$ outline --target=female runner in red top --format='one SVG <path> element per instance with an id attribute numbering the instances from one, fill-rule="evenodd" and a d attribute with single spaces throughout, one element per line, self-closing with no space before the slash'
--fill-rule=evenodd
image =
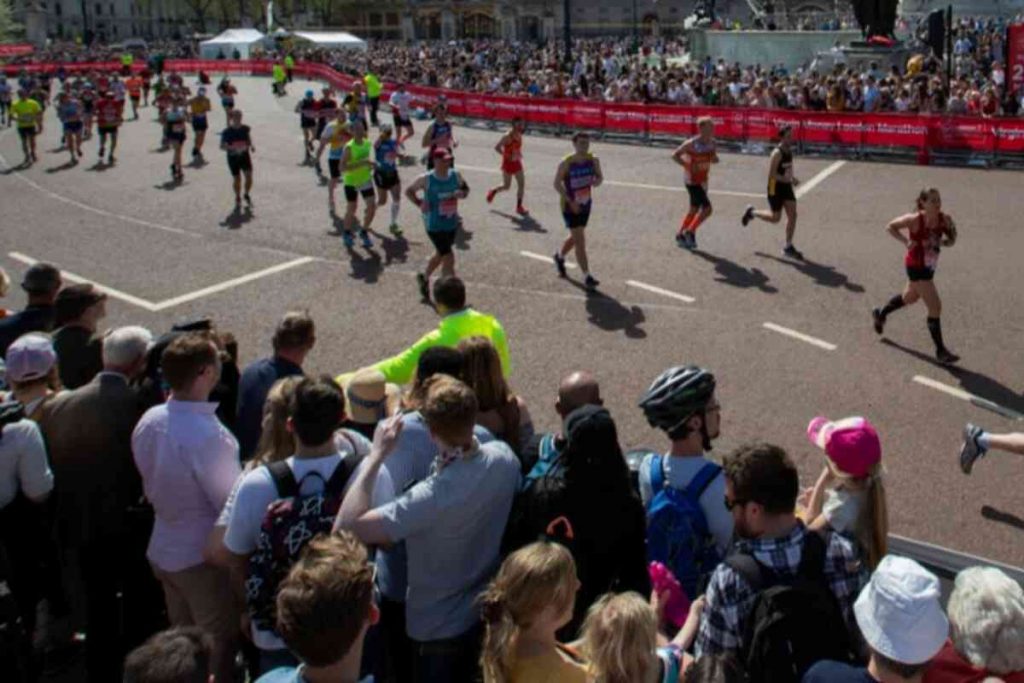
<path id="1" fill-rule="evenodd" d="M 501 138 L 495 147 L 495 151 L 502 155 L 501 169 L 503 178 L 502 184 L 491 188 L 486 195 L 487 202 L 491 204 L 498 193 L 510 189 L 512 179 L 515 178 L 517 189 L 517 201 L 516 212 L 520 215 L 527 215 L 528 211 L 523 206 L 525 183 L 524 167 L 522 161 L 522 135 L 526 126 L 521 118 L 515 118 L 512 123 L 512 129 Z"/>
<path id="2" fill-rule="evenodd" d="M 938 189 L 930 188 L 921 191 L 917 201 L 917 211 L 900 217 L 890 222 L 887 231 L 907 248 L 905 263 L 908 281 L 903 293 L 895 296 L 882 308 L 875 308 L 872 312 L 875 332 L 882 335 L 887 316 L 893 312 L 920 299 L 924 300 L 928 311 L 927 326 L 936 347 L 936 357 L 939 362 L 946 364 L 956 363 L 960 358 L 945 347 L 943 340 L 940 321 L 941 309 L 941 300 L 933 281 L 941 246 L 953 246 L 957 237 L 955 223 L 951 217 L 941 212 L 941 198 Z"/>

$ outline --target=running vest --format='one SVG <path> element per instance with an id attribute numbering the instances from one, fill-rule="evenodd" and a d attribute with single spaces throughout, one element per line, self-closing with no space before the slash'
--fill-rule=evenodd
<path id="1" fill-rule="evenodd" d="M 563 159 L 569 162 L 566 179 L 566 186 L 571 199 L 578 204 L 588 206 L 591 202 L 591 189 L 596 179 L 596 166 L 593 156 L 589 153 L 582 159 L 572 159 L 573 155 L 568 155 Z"/>
<path id="2" fill-rule="evenodd" d="M 451 149 L 452 143 L 452 125 L 448 122 L 441 122 L 435 121 L 432 128 L 431 147 L 438 148 Z"/>
<path id="3" fill-rule="evenodd" d="M 702 185 L 707 182 L 710 172 L 712 161 L 715 155 L 715 145 L 713 142 L 709 143 L 705 143 L 698 139 L 692 143 L 692 150 L 688 155 L 690 160 L 689 164 L 685 168 L 685 183 L 691 185 Z"/>
<path id="4" fill-rule="evenodd" d="M 175 134 L 185 133 L 185 113 L 181 110 L 171 110 L 167 112 L 165 120 L 168 133 Z M 101 119 L 102 117 L 103 109 L 100 109 Z"/>
<path id="5" fill-rule="evenodd" d="M 518 136 L 510 136 L 509 140 L 503 148 L 503 164 L 515 164 L 520 162 L 522 157 L 521 153 L 522 147 L 522 138 Z"/>
<path id="6" fill-rule="evenodd" d="M 947 222 L 944 214 L 940 214 L 938 224 L 933 228 L 928 228 L 925 221 L 924 212 L 919 212 L 917 224 L 908 232 L 910 241 L 905 258 L 905 266 L 909 268 L 925 268 L 935 271 L 941 247 L 941 239 L 947 230 Z"/>
<path id="7" fill-rule="evenodd" d="M 396 140 L 392 139 L 378 141 L 375 151 L 375 158 L 379 169 L 385 171 L 397 171 L 397 166 L 398 146 Z"/>
<path id="8" fill-rule="evenodd" d="M 75 123 L 81 121 L 81 105 L 78 100 L 69 100 L 58 107 L 58 116 L 63 123 Z"/>
<path id="9" fill-rule="evenodd" d="M 784 175 L 792 170 L 793 160 L 792 152 L 778 146 L 776 149 L 780 152 L 781 158 L 778 166 L 777 173 L 772 175 L 769 179 L 768 186 L 768 195 L 775 195 L 777 186 L 781 185 L 788 186 L 792 183 L 785 183 L 776 179 L 775 175 Z"/>
<path id="10" fill-rule="evenodd" d="M 351 136 L 343 125 L 339 123 L 333 123 L 327 130 L 327 137 L 330 148 L 328 154 L 328 159 L 340 159 L 346 144 L 351 138 Z"/>
<path id="11" fill-rule="evenodd" d="M 193 117 L 205 117 L 205 115 L 211 108 L 209 100 L 205 98 L 194 99 L 188 103 Z"/>
<path id="12" fill-rule="evenodd" d="M 348 150 L 348 163 L 350 164 L 369 160 L 372 149 L 372 143 L 366 138 L 360 143 L 353 139 L 346 144 L 344 148 Z M 353 170 L 345 170 L 343 174 L 343 180 L 345 185 L 358 188 L 366 185 L 371 181 L 372 171 L 371 166 L 367 165 Z"/>
<path id="13" fill-rule="evenodd" d="M 428 232 L 444 232 L 453 231 L 457 228 L 458 220 L 458 199 L 455 193 L 460 189 L 461 182 L 457 173 L 453 170 L 449 170 L 448 177 L 444 179 L 438 178 L 434 170 L 427 175 L 425 194 L 425 200 L 427 207 L 425 214 L 426 228 Z"/>

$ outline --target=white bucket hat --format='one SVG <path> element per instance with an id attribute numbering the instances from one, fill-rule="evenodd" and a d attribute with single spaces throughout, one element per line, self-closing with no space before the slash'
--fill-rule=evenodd
<path id="1" fill-rule="evenodd" d="M 854 606 L 856 619 L 866 643 L 880 654 L 896 662 L 912 665 L 926 663 L 938 653 L 948 636 L 949 623 L 940 603 L 940 587 L 938 579 L 913 560 L 887 555 L 879 564 L 870 581 L 860 594 Z"/>

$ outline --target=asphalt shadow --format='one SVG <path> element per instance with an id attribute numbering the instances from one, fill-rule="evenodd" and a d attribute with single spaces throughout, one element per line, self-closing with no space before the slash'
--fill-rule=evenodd
<path id="1" fill-rule="evenodd" d="M 465 229 L 463 221 L 460 219 L 459 223 L 456 229 L 456 234 L 454 243 L 454 247 L 460 250 L 467 251 L 471 249 L 470 243 L 474 237 L 474 233 Z"/>
<path id="2" fill-rule="evenodd" d="M 377 282 L 383 269 L 383 264 L 380 256 L 374 248 L 366 249 L 368 256 L 364 256 L 356 247 L 345 247 L 350 259 L 350 278 L 364 282 L 367 284 L 373 284 Z"/>
<path id="3" fill-rule="evenodd" d="M 113 164 L 108 164 L 102 161 L 102 159 L 98 159 L 93 165 L 85 168 L 86 171 L 93 172 L 104 172 L 113 166 Z"/>
<path id="4" fill-rule="evenodd" d="M 165 191 L 174 191 L 183 185 L 183 180 L 171 179 L 162 183 L 154 185 L 154 188 Z"/>
<path id="5" fill-rule="evenodd" d="M 543 233 L 549 233 L 544 227 L 529 214 L 524 215 L 512 214 L 492 209 L 491 213 L 505 218 L 515 225 L 516 231 Z"/>
<path id="6" fill-rule="evenodd" d="M 52 174 L 59 173 L 64 171 L 69 170 L 78 166 L 78 160 L 68 160 L 63 164 L 45 169 L 45 173 Z"/>
<path id="7" fill-rule="evenodd" d="M 404 236 L 396 238 L 379 232 L 375 230 L 370 230 L 370 233 L 378 239 L 381 251 L 384 253 L 384 266 L 394 263 L 404 263 L 408 260 L 409 243 Z"/>
<path id="8" fill-rule="evenodd" d="M 757 268 L 748 268 L 728 259 L 699 250 L 689 252 L 694 256 L 698 257 L 713 264 L 718 275 L 715 280 L 737 288 L 750 289 L 757 289 L 765 293 L 774 294 L 778 292 L 777 288 L 769 284 L 769 278 L 764 272 Z"/>
<path id="9" fill-rule="evenodd" d="M 10 175 L 30 168 L 33 164 L 32 160 L 27 161 L 23 160 L 20 163 L 14 166 L 10 166 L 6 169 L 0 170 L 0 175 Z"/>
<path id="10" fill-rule="evenodd" d="M 938 362 L 933 356 L 902 345 L 888 338 L 882 338 L 882 343 L 928 363 L 944 371 L 956 379 L 959 383 L 961 388 L 974 395 L 1019 413 L 1024 413 L 1024 396 L 1019 392 L 986 375 L 979 373 L 958 365 L 946 365 Z M 976 404 L 980 407 L 986 407 L 982 404 Z"/>
<path id="11" fill-rule="evenodd" d="M 808 259 L 799 260 L 781 257 L 761 252 L 755 252 L 756 256 L 774 261 L 791 267 L 812 279 L 817 285 L 833 288 L 842 288 L 855 293 L 862 293 L 866 290 L 862 285 L 851 282 L 848 276 L 838 271 L 835 267 L 815 262 Z"/>
<path id="12" fill-rule="evenodd" d="M 1001 523 L 1019 530 L 1024 531 L 1024 519 L 1015 515 L 984 504 L 981 509 L 981 514 L 984 519 Z"/>
<path id="13" fill-rule="evenodd" d="M 219 225 L 233 230 L 239 229 L 254 218 L 254 214 L 251 208 L 247 207 L 242 211 L 236 206 L 232 211 Z"/>
<path id="14" fill-rule="evenodd" d="M 627 307 L 615 298 L 599 290 L 588 290 L 582 281 L 566 276 L 564 280 L 584 292 L 586 299 L 585 304 L 589 323 L 605 331 L 622 331 L 628 339 L 643 339 L 647 337 L 647 333 L 640 327 L 646 320 L 645 312 L 638 306 Z"/>

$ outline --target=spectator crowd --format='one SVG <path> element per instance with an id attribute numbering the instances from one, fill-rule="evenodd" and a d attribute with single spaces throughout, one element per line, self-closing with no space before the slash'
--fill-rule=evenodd
<path id="1" fill-rule="evenodd" d="M 812 419 L 806 435 L 822 453 L 822 471 L 813 486 L 801 490 L 796 467 L 783 448 L 757 442 L 712 459 L 723 410 L 713 372 L 689 364 L 670 368 L 653 380 L 638 404 L 649 423 L 666 434 L 659 451 L 624 454 L 598 378 L 579 368 L 552 387 L 557 431 L 537 431 L 530 408 L 509 386 L 509 345 L 500 321 L 467 306 L 465 284 L 451 276 L 433 284 L 443 333 L 430 332 L 401 355 L 337 378 L 309 375 L 305 360 L 318 342 L 315 323 L 305 312 L 288 312 L 278 323 L 265 355 L 239 371 L 237 343 L 209 320 L 188 321 L 159 336 L 138 325 L 102 331 L 107 297 L 89 284 L 66 285 L 55 265 L 37 263 L 20 280 L 29 302 L 22 311 L 0 310 L 0 343 L 6 387 L 0 407 L 0 650 L 7 681 L 33 681 L 82 647 L 89 681 L 98 683 L 303 682 L 396 681 L 451 682 L 824 681 L 1024 681 L 1024 589 L 998 569 L 979 567 L 961 572 L 944 610 L 938 579 L 915 561 L 890 554 L 881 439 L 865 417 Z M 392 385 L 398 361 L 413 368 L 405 388 Z M 10 282 L 0 270 L 0 295 Z"/>

